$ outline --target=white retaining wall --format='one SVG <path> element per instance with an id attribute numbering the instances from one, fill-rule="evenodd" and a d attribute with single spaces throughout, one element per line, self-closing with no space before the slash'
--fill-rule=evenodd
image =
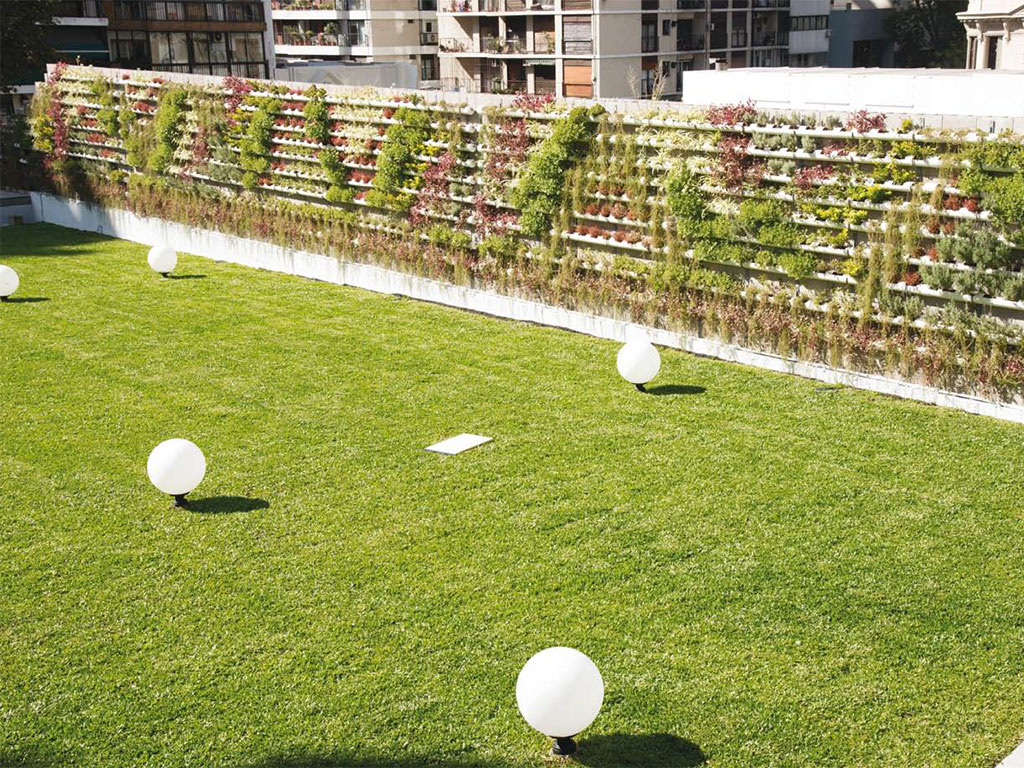
<path id="1" fill-rule="evenodd" d="M 711 340 L 497 294 L 482 290 L 459 286 L 365 264 L 345 262 L 333 257 L 306 252 L 183 225 L 41 193 L 32 192 L 32 202 L 40 221 L 146 244 L 167 243 L 176 250 L 211 259 L 390 294 L 399 294 L 417 299 L 501 317 L 571 330 L 600 338 L 622 341 L 636 334 L 646 334 L 654 343 L 706 356 L 814 379 L 949 407 L 1024 424 L 1024 404 L 1004 404 L 875 375 L 836 370 L 821 364 L 795 361 Z"/>

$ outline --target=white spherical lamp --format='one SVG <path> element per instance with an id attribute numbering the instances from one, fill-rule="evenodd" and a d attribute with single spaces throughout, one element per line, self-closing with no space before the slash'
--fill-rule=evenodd
<path id="1" fill-rule="evenodd" d="M 150 249 L 148 256 L 148 265 L 155 271 L 165 276 L 175 268 L 177 263 L 177 256 L 175 251 L 165 244 L 157 244 Z"/>
<path id="2" fill-rule="evenodd" d="M 552 753 L 558 755 L 572 754 L 576 749 L 576 744 L 572 737 L 588 727 L 596 717 L 603 702 L 604 686 L 599 670 L 589 657 L 577 650 L 565 647 L 551 647 L 539 652 L 529 659 L 518 676 L 516 687 L 516 697 L 519 710 L 531 727 L 554 739 Z"/>
<path id="3" fill-rule="evenodd" d="M 154 448 L 149 457 L 147 464 L 147 472 L 152 483 L 161 491 L 174 497 L 174 507 L 188 507 L 185 496 L 199 484 L 205 475 L 206 467 L 206 460 L 200 448 L 189 440 L 175 438 L 164 441 Z"/>
<path id="4" fill-rule="evenodd" d="M 617 356 L 617 369 L 621 376 L 642 392 L 646 391 L 644 386 L 656 376 L 660 369 L 660 355 L 656 347 L 647 339 L 635 339 L 627 342 L 620 350 Z"/>
<path id="5" fill-rule="evenodd" d="M 17 289 L 19 285 L 19 278 L 17 272 L 13 269 L 5 265 L 0 265 L 0 300 L 6 301 Z"/>

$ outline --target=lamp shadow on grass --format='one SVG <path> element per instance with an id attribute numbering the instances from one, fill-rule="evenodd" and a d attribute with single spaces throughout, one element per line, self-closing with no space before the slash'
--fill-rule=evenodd
<path id="1" fill-rule="evenodd" d="M 647 734 L 633 734 L 618 733 L 591 737 L 580 741 L 578 754 L 574 755 L 575 762 L 593 768 L 615 768 L 633 766 L 644 766 L 648 768 L 683 768 L 706 765 L 707 758 L 698 745 L 684 738 L 667 733 Z"/>
<path id="2" fill-rule="evenodd" d="M 181 274 L 183 275 L 168 274 L 166 277 L 171 280 L 180 280 L 203 279 L 207 278 L 205 274 Z"/>
<path id="3" fill-rule="evenodd" d="M 238 496 L 213 496 L 189 501 L 188 511 L 200 514 L 225 514 L 256 511 L 269 508 L 269 502 L 261 498 L 253 498 Z"/>
<path id="4" fill-rule="evenodd" d="M 10 297 L 5 299 L 4 299 L 2 303 L 12 304 L 21 303 L 37 303 L 49 301 L 50 299 L 46 297 Z"/>
<path id="5" fill-rule="evenodd" d="M 692 395 L 704 393 L 706 390 L 704 387 L 692 385 L 658 385 L 660 386 L 648 387 L 646 390 L 648 394 L 659 396 Z"/>

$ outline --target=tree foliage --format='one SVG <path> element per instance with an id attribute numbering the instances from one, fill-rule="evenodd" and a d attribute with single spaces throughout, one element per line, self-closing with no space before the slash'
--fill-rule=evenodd
<path id="1" fill-rule="evenodd" d="M 26 2 L 0 2 L 0 91 L 6 91 L 21 83 L 36 70 L 44 68 L 47 63 L 55 61 L 56 55 L 51 42 L 48 25 L 58 13 L 60 4 L 57 0 L 31 0 Z"/>

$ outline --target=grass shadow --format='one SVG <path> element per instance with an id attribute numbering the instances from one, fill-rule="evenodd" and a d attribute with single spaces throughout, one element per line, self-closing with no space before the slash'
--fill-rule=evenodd
<path id="1" fill-rule="evenodd" d="M 46 297 L 10 297 L 5 299 L 1 303 L 6 303 L 10 304 L 21 303 L 37 303 L 49 301 L 50 299 Z"/>
<path id="2" fill-rule="evenodd" d="M 200 514 L 223 514 L 255 511 L 269 508 L 269 503 L 261 498 L 253 498 L 238 496 L 216 496 L 193 500 L 189 500 L 188 510 Z"/>
<path id="3" fill-rule="evenodd" d="M 703 393 L 707 390 L 704 387 L 691 385 L 661 385 L 647 388 L 647 393 L 657 396 L 690 395 Z"/>
<path id="4" fill-rule="evenodd" d="M 577 763 L 595 768 L 614 768 L 632 766 L 643 766 L 651 768 L 685 768 L 705 765 L 708 759 L 698 745 L 687 739 L 667 733 L 649 734 L 634 734 L 616 733 L 588 738 L 579 742 L 579 750 L 574 757 Z"/>
<path id="5" fill-rule="evenodd" d="M 185 274 L 181 275 L 169 274 L 166 277 L 171 280 L 180 280 L 203 279 L 207 278 L 205 274 Z"/>

